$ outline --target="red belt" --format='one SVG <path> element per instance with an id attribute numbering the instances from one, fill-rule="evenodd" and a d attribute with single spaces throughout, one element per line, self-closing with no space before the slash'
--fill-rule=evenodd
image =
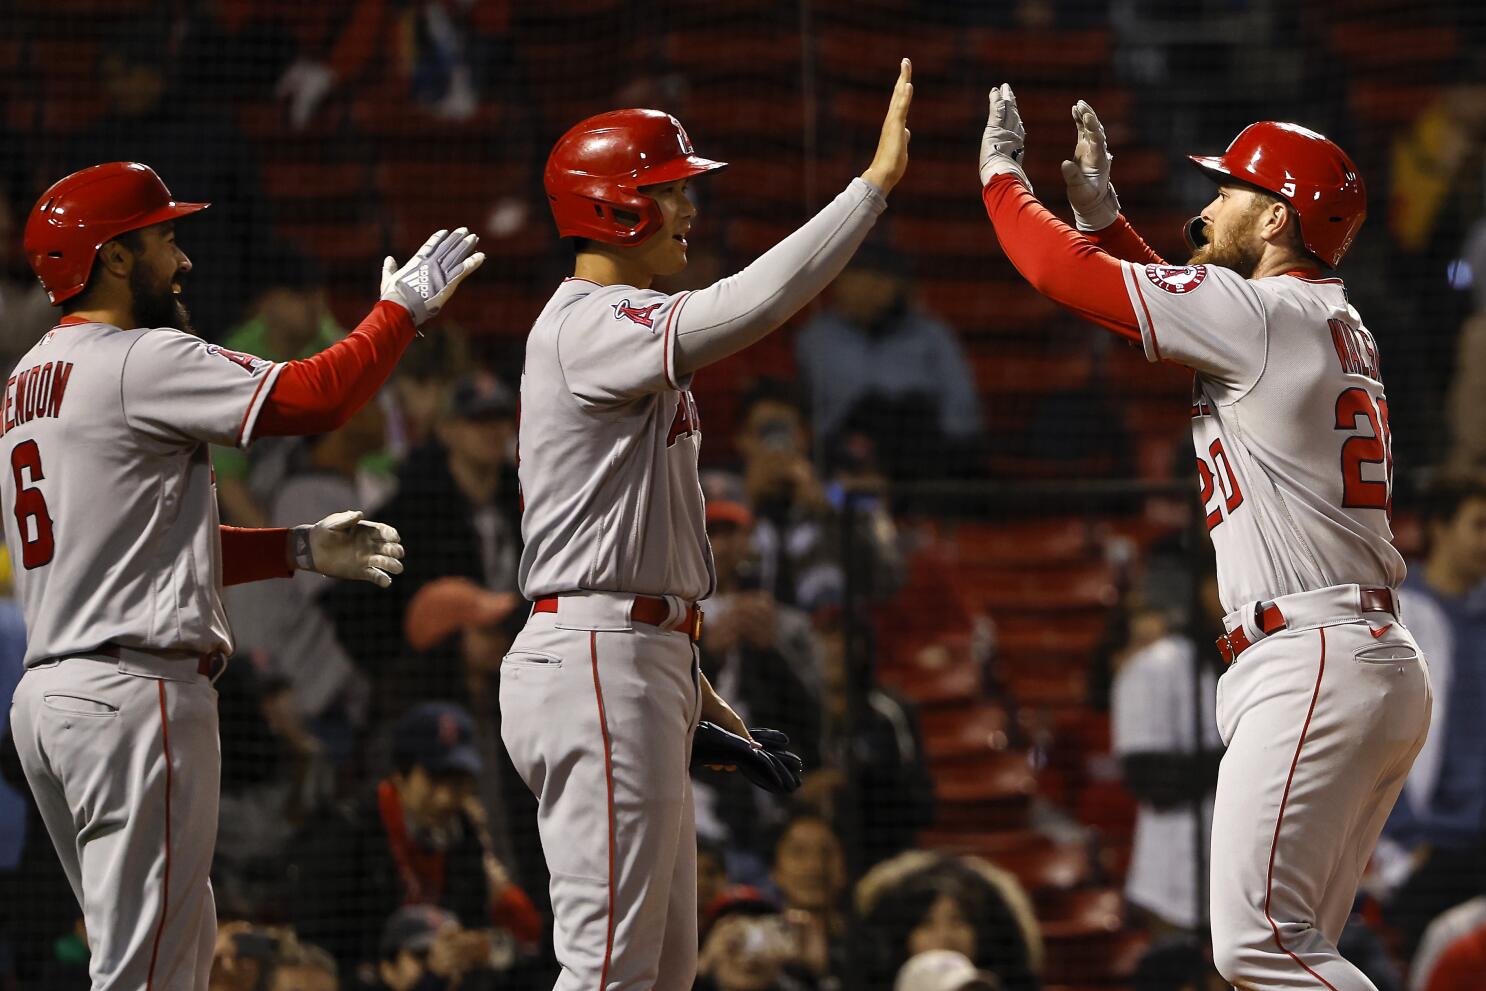
<path id="1" fill-rule="evenodd" d="M 664 626 L 670 616 L 670 604 L 665 598 L 637 595 L 634 599 L 631 615 L 632 621 L 654 626 Z M 700 641 L 704 614 L 698 606 L 692 605 L 687 609 L 683 622 L 677 626 L 677 630 L 687 632 L 693 642 Z M 535 601 L 532 613 L 556 613 L 558 609 L 558 597 L 550 597 Z"/>
<path id="2" fill-rule="evenodd" d="M 1266 637 L 1287 629 L 1287 622 L 1279 606 L 1273 603 L 1256 603 L 1254 625 Z M 1248 638 L 1243 626 L 1239 625 L 1217 639 L 1216 644 L 1219 654 L 1226 663 L 1231 663 L 1253 644 Z M 1360 593 L 1361 612 L 1385 612 L 1396 617 L 1393 594 L 1388 588 L 1361 588 Z"/>
<path id="3" fill-rule="evenodd" d="M 196 655 L 196 671 L 199 675 L 213 679 L 227 663 L 225 657 L 219 650 Z M 122 649 L 116 645 L 106 644 L 98 649 L 96 653 L 116 659 L 122 659 Z M 141 651 L 145 653 L 157 653 L 154 651 Z"/>

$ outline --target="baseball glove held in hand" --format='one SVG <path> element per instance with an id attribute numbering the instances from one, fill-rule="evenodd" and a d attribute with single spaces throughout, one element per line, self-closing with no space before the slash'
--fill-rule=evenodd
<path id="1" fill-rule="evenodd" d="M 789 739 L 785 733 L 765 728 L 750 728 L 750 732 L 759 746 L 709 721 L 702 721 L 698 725 L 693 741 L 692 766 L 734 767 L 756 786 L 776 794 L 787 794 L 799 788 L 804 767 L 802 759 L 787 749 Z"/>

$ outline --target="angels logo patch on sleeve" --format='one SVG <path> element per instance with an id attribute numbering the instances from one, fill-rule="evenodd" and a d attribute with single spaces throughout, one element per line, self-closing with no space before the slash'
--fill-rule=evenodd
<path id="1" fill-rule="evenodd" d="M 615 313 L 615 319 L 625 319 L 648 328 L 653 328 L 653 314 L 663 304 L 657 303 L 642 307 L 631 306 L 629 299 L 625 299 L 617 304 L 610 304 Z"/>
<path id="2" fill-rule="evenodd" d="M 1179 295 L 1190 293 L 1203 283 L 1207 276 L 1207 269 L 1206 265 L 1184 266 L 1175 266 L 1152 264 L 1145 266 L 1145 275 L 1150 282 L 1164 292 Z"/>

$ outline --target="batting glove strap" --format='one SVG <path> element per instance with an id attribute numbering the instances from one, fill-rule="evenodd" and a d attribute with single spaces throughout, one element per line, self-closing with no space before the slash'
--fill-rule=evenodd
<path id="1" fill-rule="evenodd" d="M 798 756 L 787 749 L 789 739 L 784 733 L 766 728 L 749 728 L 758 745 L 709 721 L 702 721 L 698 725 L 693 741 L 692 766 L 734 766 L 755 786 L 777 794 L 791 793 L 800 787 L 804 764 Z"/>

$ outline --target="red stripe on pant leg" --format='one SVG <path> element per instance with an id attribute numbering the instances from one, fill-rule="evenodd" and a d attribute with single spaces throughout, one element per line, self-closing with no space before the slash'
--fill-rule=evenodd
<path id="1" fill-rule="evenodd" d="M 591 631 L 590 638 L 592 671 L 601 733 L 603 742 L 608 810 L 608 916 L 605 953 L 600 982 L 599 991 L 603 991 L 607 986 L 607 976 L 611 961 L 615 932 L 615 858 L 616 840 L 614 787 L 611 742 L 597 664 L 596 633 Z"/>
<path id="2" fill-rule="evenodd" d="M 153 988 L 153 980 L 161 938 L 165 927 L 168 909 L 168 896 L 170 873 L 170 850 L 171 828 L 170 805 L 172 778 L 172 765 L 169 743 L 164 680 L 159 680 L 158 686 L 162 741 L 165 764 L 164 877 L 160 917 L 153 943 L 152 952 L 147 981 L 147 991 Z"/>
<path id="3" fill-rule="evenodd" d="M 1325 668 L 1325 635 L 1324 628 L 1320 630 L 1321 651 L 1318 672 L 1313 695 L 1296 749 L 1284 790 L 1273 837 L 1266 880 L 1265 915 L 1270 924 L 1277 946 L 1323 986 L 1331 991 L 1337 991 L 1332 985 L 1309 967 L 1292 951 L 1283 944 L 1278 927 L 1270 913 L 1274 865 L 1281 827 L 1294 775 L 1316 707 Z"/>

